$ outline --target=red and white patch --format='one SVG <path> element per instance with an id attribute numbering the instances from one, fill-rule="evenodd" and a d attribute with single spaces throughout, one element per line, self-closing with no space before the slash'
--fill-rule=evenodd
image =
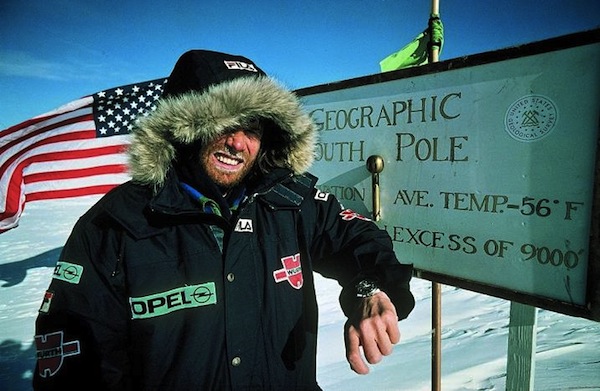
<path id="1" fill-rule="evenodd" d="M 296 289 L 300 289 L 303 285 L 303 280 L 302 269 L 300 259 L 300 253 L 292 256 L 285 257 L 281 259 L 281 263 L 283 264 L 283 268 L 277 270 L 273 272 L 273 274 L 276 284 L 284 281 L 288 281 L 292 287 Z"/>
<path id="2" fill-rule="evenodd" d="M 68 342 L 64 342 L 64 331 L 59 331 L 43 335 L 36 335 L 35 340 L 37 351 L 37 356 L 39 375 L 43 378 L 54 376 L 60 369 L 62 367 L 64 358 L 70 356 L 81 354 L 80 348 L 80 344 L 78 340 Z"/>
<path id="3" fill-rule="evenodd" d="M 372 220 L 366 217 L 365 217 L 360 214 L 355 212 L 350 209 L 344 209 L 340 214 L 343 220 L 348 221 L 350 221 L 354 219 L 360 219 L 366 221 L 370 221 Z"/>
<path id="4" fill-rule="evenodd" d="M 43 301 L 39 310 L 40 313 L 47 314 L 49 313 L 52 300 L 54 296 L 54 293 L 50 291 L 46 291 L 44 297 Z"/>

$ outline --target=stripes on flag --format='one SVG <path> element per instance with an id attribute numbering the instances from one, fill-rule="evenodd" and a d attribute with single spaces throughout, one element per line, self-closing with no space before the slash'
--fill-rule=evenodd
<path id="1" fill-rule="evenodd" d="M 55 110 L 23 122 L 0 132 L 0 232 L 16 227 L 26 203 L 31 201 L 103 194 L 129 179 L 125 151 L 129 141 L 129 133 L 137 117 L 154 110 L 156 101 L 160 95 L 166 79 L 159 79 L 110 89 L 71 102 Z"/>

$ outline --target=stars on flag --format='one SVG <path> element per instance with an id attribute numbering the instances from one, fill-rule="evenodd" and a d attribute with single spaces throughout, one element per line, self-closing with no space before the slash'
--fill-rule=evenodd
<path id="1" fill-rule="evenodd" d="M 94 117 L 96 125 L 97 137 L 107 137 L 119 134 L 127 134 L 131 131 L 136 119 L 141 116 L 145 116 L 156 109 L 156 102 L 163 90 L 167 79 L 119 87 L 99 92 L 93 95 L 95 103 L 94 108 Z"/>

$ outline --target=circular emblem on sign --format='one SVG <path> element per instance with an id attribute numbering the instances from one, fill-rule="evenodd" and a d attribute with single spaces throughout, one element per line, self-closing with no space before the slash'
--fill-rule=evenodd
<path id="1" fill-rule="evenodd" d="M 554 128 L 557 122 L 558 116 L 558 112 L 554 103 L 549 98 L 539 95 L 530 95 L 521 98 L 514 102 L 508 109 L 505 116 L 505 129 L 510 136 L 516 140 L 526 142 L 530 142 L 539 140 L 547 136 Z"/>

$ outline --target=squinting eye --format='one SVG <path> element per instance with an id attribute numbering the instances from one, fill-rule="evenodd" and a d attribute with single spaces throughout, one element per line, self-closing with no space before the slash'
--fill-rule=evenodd
<path id="1" fill-rule="evenodd" d="M 247 133 L 252 136 L 257 138 L 261 138 L 263 134 L 263 131 L 261 127 L 259 126 L 257 127 L 250 127 L 247 129 L 246 130 Z"/>
<path id="2" fill-rule="evenodd" d="M 243 127 L 255 133 L 262 133 L 262 125 L 260 120 L 256 118 L 252 118 L 245 123 Z"/>

